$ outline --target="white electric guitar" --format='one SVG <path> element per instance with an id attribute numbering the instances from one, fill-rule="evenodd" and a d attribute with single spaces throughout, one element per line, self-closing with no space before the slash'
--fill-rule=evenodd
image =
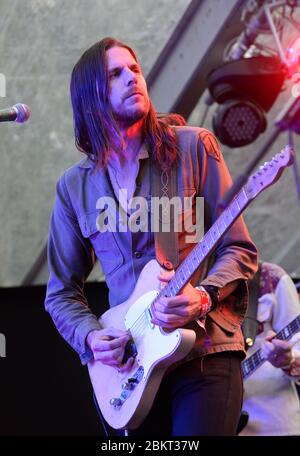
<path id="1" fill-rule="evenodd" d="M 171 297 L 176 296 L 189 281 L 192 275 L 205 259 L 214 249 L 219 241 L 242 212 L 256 196 L 279 179 L 285 167 L 290 165 L 293 161 L 293 150 L 287 146 L 269 162 L 260 167 L 259 171 L 251 177 L 238 193 L 233 200 L 177 269 L 172 279 L 165 287 L 161 289 L 161 283 L 157 278 L 162 267 L 154 259 L 146 264 L 141 273 L 132 294 L 128 300 L 121 304 L 106 311 L 101 317 L 101 323 L 104 327 L 114 327 L 124 330 L 129 330 L 132 337 L 132 348 L 135 355 L 135 362 L 130 372 L 121 373 L 113 367 L 108 366 L 98 361 L 92 361 L 88 363 L 88 370 L 98 404 L 105 419 L 112 428 L 119 429 L 135 429 L 141 424 L 149 412 L 166 369 L 175 362 L 185 357 L 190 351 L 194 345 L 196 336 L 194 331 L 189 329 L 177 329 L 170 331 L 165 331 L 160 327 L 151 323 L 153 303 L 163 296 Z"/>

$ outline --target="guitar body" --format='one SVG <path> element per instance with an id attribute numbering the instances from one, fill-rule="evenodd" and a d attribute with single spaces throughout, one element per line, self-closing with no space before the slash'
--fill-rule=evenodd
<path id="1" fill-rule="evenodd" d="M 162 269 L 156 260 L 151 260 L 143 269 L 136 284 L 134 291 L 128 300 L 104 313 L 101 318 L 101 324 L 105 327 L 113 327 L 124 330 L 130 327 L 137 351 L 135 362 L 131 370 L 125 373 L 119 373 L 116 368 L 106 365 L 99 361 L 92 361 L 88 363 L 88 369 L 96 398 L 103 416 L 110 426 L 116 429 L 134 429 L 140 425 L 148 413 L 151 407 L 165 371 L 170 365 L 186 356 L 194 345 L 196 336 L 194 331 L 182 329 L 166 332 L 159 327 L 151 324 L 151 316 L 146 310 L 162 288 L 157 277 Z M 121 400 L 121 406 L 114 406 L 109 402 L 113 399 Z M 132 389 L 121 388 L 125 384 L 130 385 Z M 137 381 L 127 382 L 135 377 Z"/>

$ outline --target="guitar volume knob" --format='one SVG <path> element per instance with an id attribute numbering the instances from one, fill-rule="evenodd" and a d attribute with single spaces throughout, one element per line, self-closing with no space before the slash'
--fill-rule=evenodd
<path id="1" fill-rule="evenodd" d="M 122 403 L 122 400 L 118 398 L 111 398 L 109 402 L 111 406 L 115 407 L 113 408 L 117 408 L 121 407 Z"/>

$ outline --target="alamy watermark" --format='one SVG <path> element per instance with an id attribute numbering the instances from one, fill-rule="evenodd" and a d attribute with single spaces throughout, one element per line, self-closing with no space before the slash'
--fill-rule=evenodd
<path id="1" fill-rule="evenodd" d="M 2 97 L 2 98 L 6 97 L 6 78 L 4 74 L 2 73 L 0 73 L 0 97 Z"/>
<path id="2" fill-rule="evenodd" d="M 186 237 L 185 240 L 188 243 L 194 243 L 199 242 L 204 233 L 204 198 L 189 196 L 183 198 L 176 196 L 171 199 L 165 196 L 147 198 L 139 196 L 135 196 L 128 200 L 127 197 L 127 190 L 123 188 L 119 190 L 118 207 L 114 197 L 103 196 L 98 199 L 95 207 L 101 211 L 96 220 L 96 224 L 98 231 L 102 233 L 107 231 L 116 232 L 127 232 L 128 230 L 134 233 L 151 231 L 152 232 L 184 232 Z"/>
<path id="3" fill-rule="evenodd" d="M 0 333 L 0 358 L 6 357 L 6 338 L 4 334 Z"/>

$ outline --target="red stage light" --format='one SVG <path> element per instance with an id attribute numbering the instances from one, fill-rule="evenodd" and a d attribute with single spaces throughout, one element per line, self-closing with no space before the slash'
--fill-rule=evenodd
<path id="1" fill-rule="evenodd" d="M 294 73 L 300 71 L 300 37 L 297 37 L 297 38 L 293 40 L 289 46 L 287 47 L 286 54 L 286 61 L 288 69 L 289 74 L 290 76 Z"/>

